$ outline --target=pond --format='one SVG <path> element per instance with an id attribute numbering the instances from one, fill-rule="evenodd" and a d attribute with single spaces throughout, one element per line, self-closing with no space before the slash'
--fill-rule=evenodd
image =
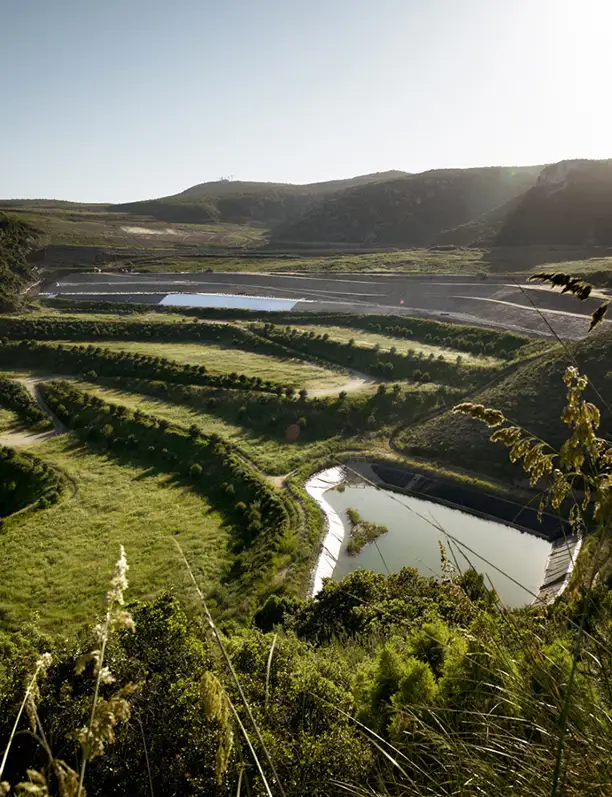
<path id="1" fill-rule="evenodd" d="M 369 543 L 357 556 L 349 556 L 345 551 L 349 535 L 347 530 L 332 577 L 339 580 L 355 569 L 368 569 L 378 572 L 394 572 L 405 566 L 414 566 L 423 575 L 441 575 L 439 541 L 445 545 L 449 561 L 455 565 L 448 539 L 438 526 L 474 551 L 478 551 L 479 556 L 453 542 L 452 551 L 462 572 L 472 566 L 485 575 L 485 582 L 489 587 L 488 575 L 505 604 L 509 606 L 519 606 L 531 603 L 543 583 L 551 544 L 545 540 L 502 523 L 483 519 L 452 508 L 415 497 L 377 489 L 371 486 L 346 486 L 344 491 L 329 490 L 324 493 L 324 499 L 346 524 L 346 510 L 350 508 L 357 510 L 362 519 L 388 526 L 388 533 L 378 538 L 375 544 Z M 516 580 L 517 584 L 499 572 L 496 567 Z"/>
<path id="2" fill-rule="evenodd" d="M 160 305 L 195 307 L 210 307 L 237 308 L 264 311 L 276 311 L 291 310 L 299 302 L 304 300 L 296 299 L 285 299 L 279 298 L 209 293 L 173 293 L 167 295 L 160 301 Z"/>

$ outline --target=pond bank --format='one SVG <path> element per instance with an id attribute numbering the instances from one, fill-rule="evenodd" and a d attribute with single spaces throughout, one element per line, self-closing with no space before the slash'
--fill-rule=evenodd
<path id="1" fill-rule="evenodd" d="M 310 595 L 315 595 L 321 589 L 324 578 L 332 577 L 342 551 L 346 530 L 342 518 L 325 497 L 325 492 L 343 482 L 350 484 L 366 484 L 434 503 L 527 533 L 552 544 L 541 583 L 538 589 L 539 579 L 531 585 L 536 602 L 550 603 L 563 591 L 568 581 L 581 546 L 581 537 L 570 533 L 569 524 L 552 515 L 544 515 L 544 523 L 538 524 L 537 511 L 501 497 L 462 487 L 424 474 L 390 465 L 357 459 L 347 461 L 346 467 L 334 467 L 313 476 L 306 485 L 306 489 L 319 505 L 326 516 L 328 529 L 313 576 Z"/>

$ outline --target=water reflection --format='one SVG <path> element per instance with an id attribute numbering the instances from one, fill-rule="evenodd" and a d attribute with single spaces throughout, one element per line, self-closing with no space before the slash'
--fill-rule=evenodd
<path id="1" fill-rule="evenodd" d="M 190 293 L 173 293 L 167 295 L 160 301 L 161 305 L 196 307 L 211 307 L 234 308 L 267 311 L 274 311 L 291 310 L 299 302 L 304 300 L 265 297 L 230 295 L 226 294 Z"/>
<path id="2" fill-rule="evenodd" d="M 494 521 L 485 520 L 451 508 L 410 496 L 397 494 L 367 486 L 358 487 L 352 486 L 341 492 L 330 490 L 325 495 L 325 499 L 338 513 L 344 521 L 346 508 L 355 508 L 364 520 L 384 524 L 389 528 L 388 533 L 377 540 L 377 545 L 369 544 L 356 556 L 346 555 L 347 534 L 333 576 L 336 581 L 360 567 L 378 572 L 395 571 L 406 565 L 414 566 L 424 575 L 441 575 L 439 540 L 449 549 L 449 540 L 436 526 L 440 527 L 480 554 L 480 558 L 452 542 L 448 558 L 452 564 L 455 560 L 462 571 L 473 565 L 478 571 L 488 575 L 505 603 L 510 606 L 518 606 L 530 603 L 542 584 L 546 565 L 551 546 L 547 541 Z M 500 573 L 482 559 L 487 560 L 520 583 L 527 591 Z"/>

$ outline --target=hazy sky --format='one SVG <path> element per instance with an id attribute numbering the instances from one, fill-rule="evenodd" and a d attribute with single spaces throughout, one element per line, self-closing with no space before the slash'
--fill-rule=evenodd
<path id="1" fill-rule="evenodd" d="M 87 201 L 126 201 L 175 193 L 196 183 L 232 175 L 235 179 L 310 182 L 390 169 L 421 171 L 434 167 L 534 164 L 576 157 L 612 157 L 611 106 L 612 50 L 609 41 L 612 19 L 612 0 L 0 0 L 0 197 L 49 197 Z"/>

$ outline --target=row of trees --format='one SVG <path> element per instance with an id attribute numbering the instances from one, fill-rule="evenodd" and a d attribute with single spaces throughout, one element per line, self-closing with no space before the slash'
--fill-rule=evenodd
<path id="1" fill-rule="evenodd" d="M 408 379 L 418 382 L 433 381 L 468 389 L 473 388 L 487 381 L 488 377 L 485 369 L 467 367 L 460 356 L 449 362 L 442 354 L 437 357 L 432 353 L 427 358 L 420 352 L 409 351 L 404 354 L 398 352 L 394 346 L 388 351 L 381 351 L 379 346 L 369 347 L 357 345 L 353 338 L 346 342 L 331 338 L 327 333 L 317 334 L 313 331 L 304 331 L 290 327 L 281 327 L 268 323 L 260 326 L 253 325 L 249 327 L 257 334 L 318 359 L 323 364 L 330 361 L 342 366 L 354 368 L 373 376 L 387 380 L 400 379 Z"/>
<path id="2" fill-rule="evenodd" d="M 304 389 L 293 396 L 289 392 L 282 396 L 244 391 L 186 386 L 153 380 L 131 379 L 120 381 L 124 389 L 153 396 L 208 412 L 260 434 L 277 439 L 307 441 L 322 440 L 340 435 L 353 435 L 377 430 L 387 425 L 401 422 L 410 423 L 437 406 L 443 407 L 451 403 L 452 393 L 442 385 L 435 391 L 405 391 L 397 384 L 390 387 L 381 384 L 374 395 L 340 393 L 337 397 L 309 397 Z"/>
<path id="3" fill-rule="evenodd" d="M 164 358 L 137 353 L 111 350 L 92 345 L 84 346 L 66 346 L 62 344 L 51 344 L 28 340 L 17 343 L 4 339 L 0 346 L 0 364 L 4 367 L 29 367 L 69 374 L 80 374 L 94 380 L 98 375 L 128 377 L 154 378 L 184 384 L 192 384 L 269 392 L 281 395 L 289 389 L 293 392 L 293 387 L 276 384 L 268 380 L 235 373 L 216 375 L 208 373 L 205 366 L 186 365 Z"/>
<path id="4" fill-rule="evenodd" d="M 6 316 L 0 318 L 0 338 L 14 340 L 68 340 L 73 341 L 126 340 L 168 342 L 207 343 L 278 355 L 281 351 L 274 344 L 255 335 L 244 327 L 218 323 L 176 322 L 126 320 L 113 318 L 101 321 L 89 319 L 53 317 L 26 317 L 22 318 Z"/>
<path id="5" fill-rule="evenodd" d="M 270 313 L 228 308 L 179 308 L 128 303 L 115 303 L 88 301 L 50 300 L 52 305 L 75 312 L 122 313 L 130 315 L 155 312 L 186 315 L 201 319 L 232 319 L 268 323 L 272 317 L 277 324 L 295 324 L 299 318 L 300 325 L 326 326 L 336 326 L 374 332 L 440 346 L 477 355 L 484 354 L 510 360 L 530 341 L 526 337 L 503 330 L 489 329 L 424 318 L 386 315 L 308 314 L 289 312 Z"/>
<path id="6" fill-rule="evenodd" d="M 138 411 L 132 413 L 123 405 L 112 404 L 62 381 L 46 382 L 43 388 L 45 399 L 51 408 L 64 423 L 73 429 L 83 442 L 106 448 L 116 458 L 147 463 L 165 472 L 176 473 L 189 482 L 232 522 L 235 532 L 235 563 L 232 569 L 232 579 L 241 578 L 250 585 L 264 581 L 268 577 L 276 555 L 287 542 L 291 534 L 286 498 L 278 492 L 246 462 L 232 445 L 217 435 L 203 436 L 195 425 L 187 429 Z"/>
<path id="7" fill-rule="evenodd" d="M 51 423 L 45 413 L 41 410 L 25 387 L 20 383 L 0 375 L 0 406 L 15 413 L 21 422 L 29 426 L 50 427 Z"/>

